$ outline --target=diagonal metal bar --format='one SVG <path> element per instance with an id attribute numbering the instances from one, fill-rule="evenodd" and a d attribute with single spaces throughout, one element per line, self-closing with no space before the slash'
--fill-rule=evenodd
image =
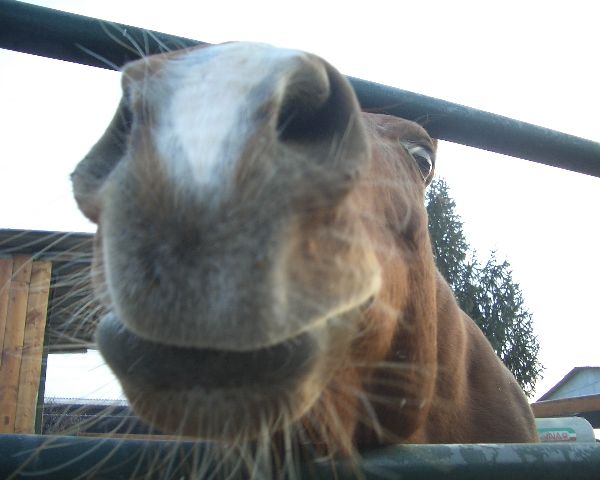
<path id="1" fill-rule="evenodd" d="M 600 143 L 595 142 L 505 117 L 430 97 L 355 78 L 350 79 L 364 110 L 386 113 L 421 122 L 433 137 L 599 177 L 600 177 Z M 0 0 L 0 48 L 4 48 L 104 68 L 118 68 L 128 61 L 136 59 L 142 55 L 201 44 L 199 41 L 40 7 L 11 0 Z"/>

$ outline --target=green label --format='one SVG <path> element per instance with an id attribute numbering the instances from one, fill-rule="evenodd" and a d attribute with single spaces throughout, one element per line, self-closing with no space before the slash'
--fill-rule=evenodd
<path id="1" fill-rule="evenodd" d="M 576 441 L 577 436 L 575 430 L 571 428 L 543 428 L 537 430 L 540 438 L 540 442 L 572 442 Z"/>

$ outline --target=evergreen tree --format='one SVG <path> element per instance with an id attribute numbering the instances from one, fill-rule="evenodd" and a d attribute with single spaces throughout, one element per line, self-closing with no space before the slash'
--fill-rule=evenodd
<path id="1" fill-rule="evenodd" d="M 508 261 L 499 262 L 493 252 L 483 267 L 479 262 L 475 253 L 471 249 L 464 235 L 462 222 L 455 210 L 456 205 L 449 195 L 449 190 L 445 180 L 436 180 L 431 184 L 427 193 L 427 209 L 429 216 L 429 227 L 433 250 L 439 270 L 451 286 L 462 309 L 477 323 L 492 345 L 497 354 L 513 374 L 527 395 L 532 394 L 536 381 L 540 378 L 543 368 L 538 360 L 539 344 L 532 327 L 532 315 L 527 311 L 519 285 L 513 281 Z"/>
<path id="2" fill-rule="evenodd" d="M 455 211 L 456 206 L 454 201 L 449 195 L 447 184 L 442 180 L 433 180 L 427 192 L 427 209 L 429 217 L 429 228 L 434 256 L 439 270 L 452 287 L 457 288 L 464 274 L 464 268 L 469 247 L 463 232 L 462 221 Z"/>

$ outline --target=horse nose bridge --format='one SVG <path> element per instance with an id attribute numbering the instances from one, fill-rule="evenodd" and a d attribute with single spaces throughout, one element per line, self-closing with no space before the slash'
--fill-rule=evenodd
<path id="1" fill-rule="evenodd" d="M 179 190 L 193 192 L 194 197 L 211 198 L 214 205 L 241 187 L 247 178 L 253 184 L 257 177 L 269 178 L 274 171 L 273 165 L 289 164 L 282 171 L 295 174 L 317 167 L 331 170 L 332 162 L 340 162 L 345 165 L 340 172 L 341 177 L 353 176 L 357 167 L 355 160 L 368 150 L 366 136 L 362 130 L 358 101 L 348 81 L 323 59 L 307 53 L 252 44 L 227 44 L 211 49 L 188 52 L 167 60 L 156 67 L 144 65 L 140 91 L 143 101 L 139 105 L 138 118 L 152 122 L 149 130 L 140 121 L 140 131 L 151 131 L 153 156 L 169 182 Z M 138 156 L 141 168 L 145 168 L 148 155 Z M 320 177 L 317 171 L 310 175 Z"/>

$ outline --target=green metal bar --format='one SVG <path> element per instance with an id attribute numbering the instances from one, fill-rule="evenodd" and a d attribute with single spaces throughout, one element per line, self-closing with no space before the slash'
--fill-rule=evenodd
<path id="1" fill-rule="evenodd" d="M 196 45 L 203 42 L 96 19 L 12 0 L 0 0 L 0 47 L 16 51 L 108 69 L 121 66 L 140 57 L 142 53 L 146 55 Z"/>
<path id="2" fill-rule="evenodd" d="M 437 138 L 600 177 L 600 143 L 595 142 L 464 106 L 355 78 L 349 78 L 364 109 L 390 114 L 422 122 L 431 135 Z M 119 68 L 125 63 L 145 55 L 203 43 L 194 40 L 40 7 L 10 0 L 2 0 L 0 4 L 0 47 L 104 68 Z"/>
<path id="3" fill-rule="evenodd" d="M 215 447 L 209 444 L 147 440 L 122 440 L 102 438 L 61 437 L 26 435 L 1 435 L 0 440 L 0 478 L 37 478 L 62 480 L 72 478 L 99 478 L 116 479 L 149 478 L 173 479 L 186 478 L 221 478 L 227 475 L 236 478 L 248 476 L 234 455 L 230 462 L 222 462 L 214 455 Z M 535 480 L 598 479 L 600 472 L 600 445 L 591 444 L 538 444 L 472 445 L 413 445 L 392 447 L 375 453 L 365 455 L 359 466 L 346 462 L 316 461 L 300 467 L 301 478 L 361 478 L 365 479 L 400 478 L 404 480 L 419 479 L 486 479 Z"/>

